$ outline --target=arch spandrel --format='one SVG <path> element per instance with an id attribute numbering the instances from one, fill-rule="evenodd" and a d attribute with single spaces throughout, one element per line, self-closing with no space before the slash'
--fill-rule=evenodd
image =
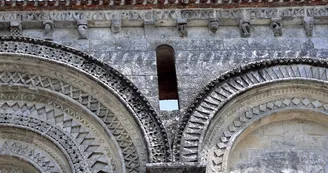
<path id="1" fill-rule="evenodd" d="M 319 86 L 327 82 L 327 63 L 325 60 L 313 59 L 276 59 L 276 60 L 256 62 L 242 67 L 238 69 L 228 72 L 212 82 L 208 85 L 189 108 L 185 114 L 180 126 L 180 131 L 175 139 L 174 148 L 175 159 L 178 160 L 188 162 L 202 162 L 202 160 L 208 156 L 200 155 L 205 144 L 210 139 L 205 139 L 210 126 L 213 122 L 213 118 L 219 116 L 224 116 L 219 112 L 235 98 L 237 98 L 242 94 L 252 89 L 272 83 L 292 81 L 310 81 L 310 83 L 319 82 Z M 220 122 L 215 122 L 219 126 L 224 126 L 225 120 Z M 226 135 L 230 135 L 228 131 Z M 222 153 L 215 153 L 219 155 Z"/>
<path id="2" fill-rule="evenodd" d="M 99 129 L 104 127 L 109 135 L 115 142 L 118 150 L 118 155 L 122 155 L 122 160 L 124 167 L 118 172 L 145 172 L 145 163 L 152 162 L 159 162 L 168 160 L 169 154 L 165 130 L 155 112 L 143 96 L 138 92 L 137 88 L 124 77 L 115 70 L 107 66 L 96 61 L 91 57 L 78 51 L 63 46 L 48 42 L 26 38 L 6 37 L 1 37 L 2 44 L 0 45 L 1 87 L 18 87 L 26 88 L 32 92 L 48 92 L 52 94 L 54 99 L 60 99 L 64 98 L 73 105 L 83 110 L 93 118 L 81 121 L 97 122 L 93 124 Z M 17 96 L 0 93 L 1 97 L 13 98 L 17 98 Z"/>

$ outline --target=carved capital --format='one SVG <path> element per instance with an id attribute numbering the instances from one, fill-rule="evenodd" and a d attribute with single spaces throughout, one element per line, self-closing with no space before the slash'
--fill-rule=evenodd
<path id="1" fill-rule="evenodd" d="M 271 19 L 270 28 L 271 28 L 273 32 L 275 37 L 280 36 L 282 36 L 282 19 L 280 18 L 273 18 Z"/>
<path id="2" fill-rule="evenodd" d="M 77 28 L 79 36 L 79 39 L 87 39 L 88 37 L 88 30 L 87 21 L 83 20 L 79 20 L 78 22 L 77 20 L 77 24 L 78 28 Z"/>

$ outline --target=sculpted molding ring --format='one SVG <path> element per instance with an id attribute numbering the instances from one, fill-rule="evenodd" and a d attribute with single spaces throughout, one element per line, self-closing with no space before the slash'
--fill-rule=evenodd
<path id="1" fill-rule="evenodd" d="M 0 156 L 4 156 L 15 157 L 21 160 L 25 161 L 29 164 L 30 164 L 40 172 L 61 173 L 65 172 L 65 170 L 62 170 L 57 162 L 53 160 L 53 158 L 48 155 L 45 151 L 37 147 L 33 147 L 28 143 L 20 141 L 5 139 L 4 143 L 1 145 L 0 150 Z M 17 162 L 15 166 L 19 166 Z"/>
<path id="2" fill-rule="evenodd" d="M 174 159 L 183 161 L 194 162 L 198 161 L 198 155 L 203 138 L 209 124 L 211 120 L 222 107 L 233 98 L 246 91 L 251 88 L 255 88 L 264 84 L 285 80 L 314 80 L 322 82 L 328 81 L 328 75 L 326 74 L 328 65 L 328 61 L 321 59 L 299 58 L 293 59 L 278 59 L 261 61 L 252 63 L 226 73 L 214 80 L 203 89 L 182 117 L 182 121 L 180 122 L 178 132 L 173 145 Z"/>
<path id="3" fill-rule="evenodd" d="M 116 70 L 105 64 L 99 62 L 91 56 L 85 53 L 51 42 L 29 38 L 8 36 L 0 36 L 0 41 L 4 42 L 0 45 L 0 52 L 7 55 L 9 54 L 20 55 L 24 54 L 56 62 L 75 69 L 95 80 L 102 86 L 118 97 L 124 105 L 131 113 L 140 126 L 148 145 L 149 159 L 150 162 L 161 162 L 168 161 L 170 156 L 169 151 L 169 146 L 166 132 L 159 117 L 148 101 L 130 81 Z M 154 130 L 158 133 L 153 133 Z"/>
<path id="4" fill-rule="evenodd" d="M 72 167 L 71 169 L 72 169 L 74 173 L 77 173 L 81 171 L 85 171 L 89 173 L 90 171 L 87 165 L 87 163 L 74 163 L 72 162 L 74 161 L 72 156 L 75 155 L 81 154 L 80 150 L 79 152 L 78 153 L 74 152 L 74 154 L 69 152 L 65 150 L 64 145 L 61 145 L 57 140 L 57 139 L 51 137 L 49 133 L 51 128 L 54 128 L 52 127 L 51 127 L 47 129 L 42 129 L 40 125 L 40 129 L 36 129 L 28 126 L 23 122 L 27 120 L 25 116 L 21 116 L 17 115 L 11 116 L 14 114 L 9 115 L 9 114 L 6 115 L 2 113 L 0 115 L 0 126 L 7 127 L 11 127 L 25 129 L 46 137 L 48 139 L 60 149 L 67 159 Z M 23 121 L 17 121 L 10 122 L 10 118 L 7 117 L 9 117 L 14 118 L 23 119 Z M 71 149 L 78 150 L 79 150 L 77 147 L 75 147 Z M 49 124 L 44 122 L 38 121 L 44 124 Z M 32 120 L 34 118 L 30 118 L 31 121 Z M 80 159 L 82 158 L 84 157 L 80 157 Z M 77 158 L 75 161 L 76 162 Z"/>
<path id="5" fill-rule="evenodd" d="M 26 117 L 31 117 L 42 120 L 42 122 L 50 124 L 50 126 L 57 129 L 61 133 L 67 135 L 67 137 L 71 139 L 81 151 L 82 155 L 75 159 L 81 159 L 86 161 L 89 165 L 92 172 L 102 171 L 107 172 L 115 171 L 122 172 L 126 172 L 124 155 L 116 139 L 100 118 L 98 118 L 85 108 L 81 106 L 74 100 L 66 96 L 61 95 L 53 91 L 46 88 L 41 88 L 40 86 L 24 85 L 17 83 L 12 83 L 8 81 L 10 84 L 3 84 L 0 79 L 0 112 L 21 113 Z M 22 73 L 14 72 L 17 76 L 26 77 L 26 75 L 22 75 Z M 26 78 L 24 78 L 35 84 L 37 82 Z M 7 76 L 3 76 L 3 73 L 0 73 L 3 78 L 7 78 Z M 136 153 L 128 153 L 131 155 L 136 155 Z M 33 78 L 32 74 L 27 76 Z M 89 156 L 99 156 L 94 158 Z M 136 163 L 131 161 L 131 165 Z M 105 142 L 108 140 L 112 142 Z M 13 79 L 17 81 L 17 78 Z"/>
<path id="6" fill-rule="evenodd" d="M 13 72 L 19 63 L 11 65 L 1 63 L 0 61 L 0 66 L 3 67 L 3 71 L 0 71 L 2 77 L 0 80 L 0 87 L 9 87 L 9 89 L 13 86 L 14 88 L 12 92 L 16 94 L 15 89 L 18 89 L 18 91 L 25 91 L 24 88 L 33 88 L 33 90 L 40 91 L 37 93 L 47 93 L 57 99 L 63 99 L 71 104 L 78 105 L 80 110 L 81 109 L 97 121 L 104 128 L 103 130 L 110 136 L 114 136 L 115 143 L 119 144 L 116 146 L 120 148 L 119 154 L 122 152 L 123 157 L 120 159 L 125 167 L 121 169 L 128 171 L 138 170 L 140 166 L 140 160 L 145 158 L 140 156 L 136 145 L 132 140 L 130 136 L 134 134 L 128 134 L 129 130 L 125 128 L 123 124 L 119 121 L 113 113 L 96 98 L 92 96 L 80 93 L 86 93 L 85 88 L 79 88 L 80 86 L 71 85 L 69 81 L 62 81 L 60 77 L 66 79 L 69 77 L 61 75 L 59 72 L 54 72 L 57 76 L 51 76 L 54 74 L 47 73 L 43 73 L 46 71 L 42 68 L 38 68 L 40 74 L 48 74 L 47 76 L 43 75 L 34 74 L 33 72 L 29 73 L 30 67 L 26 64 L 24 70 L 28 72 L 22 72 L 19 70 Z M 99 103 L 101 110 L 106 112 L 99 114 L 93 113 L 94 109 L 90 107 L 83 105 L 81 99 L 86 96 L 94 103 Z M 73 91 L 75 91 L 73 96 L 63 90 L 67 87 Z M 103 158 L 100 158 L 92 160 L 102 162 Z M 80 83 L 78 80 L 74 80 L 70 81 Z M 81 133 L 85 133 L 87 131 L 83 130 Z M 100 151 L 96 152 L 95 150 L 96 154 L 100 154 Z M 7 91 L 9 90 L 5 88 L 2 90 Z M 84 138 L 92 137 L 88 135 Z M 3 65 L 7 66 L 7 70 Z M 112 135 L 116 132 L 116 136 Z M 90 145 L 94 145 L 94 143 L 90 143 Z M 58 106 L 56 103 L 54 106 Z"/>
<path id="7" fill-rule="evenodd" d="M 278 113 L 284 111 L 292 111 L 296 110 L 309 111 L 313 111 L 318 113 L 322 113 L 328 117 L 328 104 L 320 100 L 316 100 L 312 98 L 302 97 L 292 97 L 290 96 L 285 98 L 273 99 L 267 102 L 260 103 L 247 109 L 247 111 L 244 111 L 233 119 L 230 124 L 224 124 L 225 127 L 220 134 L 217 135 L 214 142 L 211 147 L 214 147 L 208 152 L 212 159 L 208 162 L 209 170 L 207 171 L 218 172 L 229 172 L 228 167 L 228 163 L 231 151 L 237 140 L 240 136 L 242 134 L 250 127 L 254 128 L 252 125 L 264 118 L 271 117 L 274 113 Z M 296 117 L 285 117 L 283 116 L 279 118 L 272 118 L 272 121 L 264 121 L 267 123 L 271 123 L 277 121 L 281 121 L 290 119 L 294 119 Z M 315 117 L 309 117 L 299 116 L 296 118 L 305 119 L 310 119 Z"/>

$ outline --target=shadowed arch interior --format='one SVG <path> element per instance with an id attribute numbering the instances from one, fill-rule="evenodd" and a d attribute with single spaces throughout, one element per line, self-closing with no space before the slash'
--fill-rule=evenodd
<path id="1" fill-rule="evenodd" d="M 178 93 L 177 80 L 175 62 L 175 54 L 174 50 L 171 46 L 167 45 L 161 45 L 156 48 L 156 57 L 157 69 L 159 97 L 160 102 L 162 101 L 169 100 L 174 101 L 175 104 L 171 107 L 175 107 L 171 109 L 179 109 L 178 101 L 179 99 Z M 161 102 L 160 106 L 162 110 Z"/>

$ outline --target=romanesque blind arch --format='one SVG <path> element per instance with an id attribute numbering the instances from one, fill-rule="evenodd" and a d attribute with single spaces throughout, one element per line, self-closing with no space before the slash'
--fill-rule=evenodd
<path id="1" fill-rule="evenodd" d="M 225 153 L 233 144 L 233 136 L 238 133 L 241 134 L 240 129 L 249 127 L 255 120 L 251 123 L 247 123 L 254 118 L 267 115 L 269 110 L 273 113 L 282 109 L 309 109 L 313 111 L 321 112 L 326 110 L 326 92 L 325 88 L 327 80 L 327 69 L 328 65 L 326 60 L 305 58 L 307 59 L 278 59 L 266 61 L 256 62 L 226 73 L 206 86 L 202 93 L 198 95 L 192 106 L 189 107 L 180 125 L 180 132 L 176 138 L 174 147 L 175 159 L 186 162 L 199 162 L 207 165 L 207 172 L 227 172 L 227 161 Z M 252 96 L 253 100 L 250 100 L 252 91 L 254 96 Z M 243 100 L 249 101 L 243 105 Z M 256 96 L 262 94 L 264 97 Z M 264 88 L 262 92 L 260 88 Z M 230 141 L 231 145 L 227 145 Z M 253 103 L 258 105 L 252 105 Z"/>
<path id="2" fill-rule="evenodd" d="M 18 131 L 22 129 L 33 130 L 32 139 L 40 135 L 45 136 L 48 141 L 53 141 L 58 152 L 45 153 L 44 158 L 52 163 L 50 168 L 63 172 L 111 172 L 115 171 L 124 172 L 145 172 L 145 164 L 149 162 L 163 162 L 168 160 L 169 156 L 168 142 L 165 131 L 156 113 L 134 85 L 121 74 L 109 66 L 100 63 L 90 56 L 86 54 L 67 47 L 50 42 L 27 38 L 6 36 L 0 37 L 1 95 L 0 124 Z M 22 146 L 43 153 L 47 151 L 43 146 L 47 145 L 40 142 L 34 146 L 28 146 L 26 140 L 8 138 L 2 145 L 11 151 L 11 147 Z M 24 153 L 18 153 L 25 157 Z M 58 160 L 64 160 L 62 164 Z"/>

